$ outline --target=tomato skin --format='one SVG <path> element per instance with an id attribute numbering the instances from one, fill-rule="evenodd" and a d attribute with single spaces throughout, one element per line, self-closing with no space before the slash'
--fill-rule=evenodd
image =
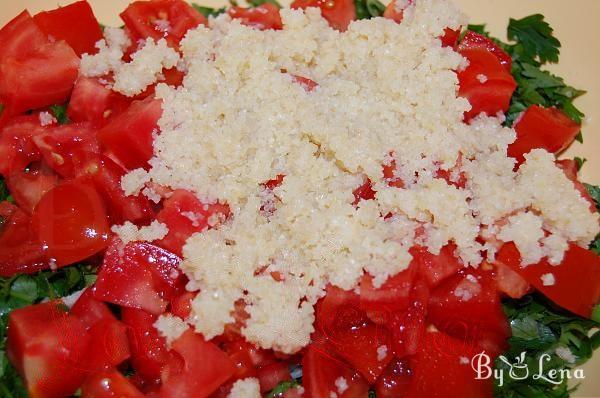
<path id="1" fill-rule="evenodd" d="M 100 157 L 89 162 L 83 168 L 93 181 L 97 189 L 102 196 L 108 208 L 108 214 L 112 224 L 122 224 L 127 221 L 137 224 L 142 224 L 154 218 L 155 213 L 149 199 L 141 194 L 134 196 L 126 196 L 121 186 L 121 179 L 128 171 L 106 156 L 102 155 Z"/>
<path id="2" fill-rule="evenodd" d="M 12 119 L 4 125 L 0 133 L 0 158 L 4 160 L 0 164 L 0 174 L 6 177 L 13 172 L 22 173 L 27 166 L 33 162 L 41 160 L 42 157 L 32 138 L 41 133 L 43 129 L 40 125 L 38 116 L 32 115 L 30 116 L 19 116 Z"/>
<path id="3" fill-rule="evenodd" d="M 296 83 L 300 84 L 307 92 L 311 92 L 318 88 L 319 87 L 318 83 L 308 78 L 296 75 L 292 75 L 292 80 Z"/>
<path id="4" fill-rule="evenodd" d="M 97 157 L 99 153 L 99 145 L 96 137 L 97 131 L 90 125 L 86 123 L 55 126 L 45 128 L 44 131 L 36 135 L 32 138 L 43 157 L 46 164 L 48 164 L 56 173 L 65 178 L 72 178 L 76 176 L 81 168 L 89 159 Z"/>
<path id="5" fill-rule="evenodd" d="M 216 390 L 235 373 L 235 365 L 231 359 L 213 343 L 206 342 L 202 336 L 193 332 L 189 330 L 172 343 L 172 348 L 183 360 L 183 366 L 180 372 L 169 373 L 163 376 L 163 383 L 160 393 L 162 397 L 200 398 L 207 397 Z"/>
<path id="6" fill-rule="evenodd" d="M 37 238 L 31 234 L 31 217 L 14 205 L 7 201 L 4 201 L 0 203 L 0 215 L 4 220 L 3 226 L 0 232 L 0 277 L 10 277 L 19 273 L 31 274 L 50 267 L 45 260 L 43 245 Z"/>
<path id="7" fill-rule="evenodd" d="M 375 386 L 376 396 L 379 398 L 401 398 L 405 397 L 412 377 L 412 372 L 407 361 L 403 360 L 394 359 L 377 381 Z"/>
<path id="8" fill-rule="evenodd" d="M 252 27 L 259 30 L 269 30 L 267 29 L 281 30 L 283 26 L 278 7 L 270 3 L 266 3 L 257 7 L 249 8 L 245 8 L 236 6 L 229 8 L 227 12 L 229 16 L 235 19 L 240 19 L 242 24 Z"/>
<path id="9" fill-rule="evenodd" d="M 497 58 L 508 73 L 510 73 L 512 68 L 512 57 L 507 53 L 503 49 L 490 39 L 482 35 L 472 31 L 467 31 L 466 35 L 462 39 L 458 47 L 458 51 L 460 52 L 471 49 L 481 49 L 486 50 L 491 53 Z"/>
<path id="10" fill-rule="evenodd" d="M 200 232 L 210 227 L 209 220 L 214 216 L 219 221 L 230 216 L 230 211 L 227 205 L 218 203 L 205 205 L 191 192 L 184 190 L 175 190 L 169 198 L 164 201 L 163 209 L 157 214 L 157 220 L 167 226 L 169 230 L 168 234 L 161 240 L 157 244 L 176 254 L 181 256 L 183 246 L 188 238 L 195 233 Z M 184 215 L 189 213 L 194 214 L 193 219 Z"/>
<path id="11" fill-rule="evenodd" d="M 469 65 L 465 70 L 458 72 L 459 86 L 459 96 L 468 99 L 472 107 L 471 110 L 465 113 L 465 120 L 468 121 L 482 112 L 490 116 L 494 116 L 499 112 L 506 112 L 509 107 L 511 97 L 517 86 L 516 82 L 512 76 L 504 67 L 494 54 L 485 49 L 479 48 L 471 48 L 460 51 L 460 54 L 469 61 Z"/>
<path id="12" fill-rule="evenodd" d="M 54 174 L 46 170 L 33 168 L 26 172 L 13 172 L 7 177 L 6 181 L 9 191 L 20 208 L 31 214 L 39 201 L 46 193 L 58 185 L 59 181 L 58 177 Z"/>
<path id="13" fill-rule="evenodd" d="M 330 26 L 333 28 L 343 32 L 343 31 L 347 30 L 349 24 L 356 19 L 356 10 L 354 2 L 351 0 L 296 0 L 291 3 L 290 7 L 293 9 L 305 9 L 311 7 L 316 7 L 321 9 L 322 16 L 328 21 Z"/>
<path id="14" fill-rule="evenodd" d="M 134 37 L 135 41 L 138 39 L 151 38 L 158 40 L 164 37 L 171 46 L 176 47 L 189 29 L 194 28 L 201 24 L 207 24 L 206 18 L 185 1 L 179 0 L 152 0 L 150 1 L 136 1 L 130 4 L 120 15 L 126 26 Z M 160 29 L 160 26 L 155 23 L 160 20 L 165 20 L 169 22 L 168 27 L 166 31 Z"/>
<path id="15" fill-rule="evenodd" d="M 521 267 L 521 257 L 519 251 L 513 243 L 506 243 L 498 253 L 496 261 L 509 267 L 516 272 L 543 294 L 558 305 L 585 318 L 590 318 L 594 307 L 600 299 L 600 257 L 594 253 L 571 243 L 562 263 L 557 266 L 550 265 L 545 258 L 537 264 L 533 264 L 526 267 Z M 555 278 L 555 283 L 550 286 L 544 286 L 541 277 L 550 272 Z"/>
<path id="16" fill-rule="evenodd" d="M 102 146 L 110 151 L 120 163 L 124 165 L 128 170 L 144 167 L 148 168 L 148 162 L 153 154 L 153 133 L 158 129 L 157 124 L 162 114 L 162 101 L 150 97 L 141 101 L 134 101 L 127 110 L 113 118 L 110 122 L 99 131 L 98 137 Z"/>
<path id="17" fill-rule="evenodd" d="M 47 38 L 35 23 L 29 12 L 25 10 L 4 26 L 0 31 L 0 59 L 3 59 L 25 53 L 47 42 Z"/>
<path id="18" fill-rule="evenodd" d="M 524 154 L 529 153 L 532 149 L 541 148 L 553 153 L 558 154 L 565 150 L 573 141 L 582 127 L 561 111 L 555 108 L 544 108 L 537 105 L 533 105 L 525 111 L 523 115 L 515 122 L 514 128 L 517 133 L 516 141 L 508 147 L 508 155 L 516 159 L 521 164 L 524 160 Z"/>
<path id="19" fill-rule="evenodd" d="M 88 377 L 82 387 L 82 398 L 143 398 L 144 396 L 129 380 L 120 373 L 114 369 L 106 371 L 95 373 Z"/>
<path id="20" fill-rule="evenodd" d="M 482 349 L 472 344 L 449 336 L 440 332 L 426 332 L 425 340 L 416 356 L 410 360 L 410 366 L 413 371 L 412 380 L 404 396 L 410 398 L 438 398 L 455 397 L 488 398 L 493 396 L 493 385 L 492 378 L 481 380 L 476 380 L 476 375 L 471 366 L 471 360 L 475 354 L 481 353 Z"/>
<path id="21" fill-rule="evenodd" d="M 12 311 L 9 316 L 9 321 L 7 347 L 7 355 L 24 379 L 28 391 L 31 397 L 56 398 L 72 395 L 79 387 L 83 381 L 86 374 L 84 365 L 85 353 L 91 341 L 82 322 L 75 317 L 67 314 L 62 303 L 54 301 L 35 305 Z"/>
<path id="22" fill-rule="evenodd" d="M 36 24 L 47 36 L 57 40 L 64 40 L 71 46 L 79 57 L 84 53 L 95 54 L 97 50 L 94 44 L 103 38 L 103 34 L 99 24 L 94 15 L 92 9 L 87 1 L 79 1 L 51 11 L 41 12 L 33 17 Z"/>
<path id="23" fill-rule="evenodd" d="M 348 385 L 348 389 L 344 393 L 337 395 L 341 398 L 362 398 L 368 396 L 369 385 L 360 375 L 344 362 L 334 356 L 330 355 L 331 349 L 326 346 L 311 344 L 307 348 L 302 360 L 303 376 L 303 386 L 305 390 L 305 396 L 313 398 L 330 398 L 332 391 L 338 391 L 335 382 L 339 377 L 343 377 L 346 381 Z"/>
<path id="24" fill-rule="evenodd" d="M 107 217 L 101 197 L 90 180 L 85 178 L 79 178 L 71 181 L 64 182 L 45 194 L 36 206 L 32 216 L 32 222 L 39 239 L 47 248 L 46 257 L 60 267 L 68 265 L 85 259 L 105 249 L 107 245 L 110 231 Z"/>
<path id="25" fill-rule="evenodd" d="M 0 97 L 13 114 L 19 114 L 25 111 L 62 103 L 68 99 L 78 75 L 79 67 L 79 59 L 73 50 L 63 40 L 58 42 L 46 43 L 25 54 L 4 58 L 0 63 Z"/>

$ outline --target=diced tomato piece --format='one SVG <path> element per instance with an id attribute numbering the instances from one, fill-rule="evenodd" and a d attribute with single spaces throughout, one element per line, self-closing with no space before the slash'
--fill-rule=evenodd
<path id="1" fill-rule="evenodd" d="M 405 311 L 394 313 L 388 324 L 392 335 L 392 347 L 396 357 L 401 358 L 408 356 L 414 355 L 420 347 L 426 328 L 425 322 L 429 297 L 429 290 L 424 281 L 420 278 L 414 285 L 410 296 L 412 303 Z"/>
<path id="2" fill-rule="evenodd" d="M 594 199 L 593 199 L 583 183 L 579 180 L 578 175 L 578 167 L 576 162 L 572 159 L 564 159 L 556 161 L 556 165 L 563 170 L 568 179 L 572 181 L 575 187 L 579 192 L 584 199 L 589 202 L 590 206 L 590 211 L 593 213 L 597 211 L 597 208 Z"/>
<path id="3" fill-rule="evenodd" d="M 356 205 L 362 200 L 374 200 L 376 192 L 372 189 L 372 183 L 369 179 L 365 177 L 363 184 L 354 190 L 353 193 L 355 199 L 353 204 Z"/>
<path id="4" fill-rule="evenodd" d="M 200 398 L 207 397 L 216 390 L 235 373 L 235 365 L 231 359 L 213 343 L 207 341 L 200 335 L 188 330 L 172 344 L 173 350 L 179 354 L 183 360 L 183 367 L 179 373 L 163 375 L 163 384 L 161 390 L 161 397 Z"/>
<path id="5" fill-rule="evenodd" d="M 179 255 L 182 255 L 182 248 L 188 238 L 195 233 L 200 232 L 213 226 L 230 215 L 230 211 L 227 205 L 218 203 L 210 204 L 204 204 L 191 192 L 184 190 L 177 190 L 173 192 L 171 197 L 164 201 L 164 206 L 157 216 L 157 220 L 166 225 L 169 230 L 167 236 L 157 243 L 159 245 Z"/>
<path id="6" fill-rule="evenodd" d="M 321 14 L 329 23 L 331 27 L 340 31 L 345 31 L 350 23 L 356 19 L 356 8 L 354 2 L 351 0 L 296 0 L 291 3 L 290 7 L 293 9 L 305 9 L 311 7 L 316 7 L 321 9 Z"/>
<path id="7" fill-rule="evenodd" d="M 28 165 L 41 159 L 41 154 L 33 141 L 33 137 L 40 133 L 44 130 L 40 125 L 39 117 L 35 115 L 15 117 L 5 124 L 0 133 L 0 158 L 3 160 L 0 163 L 0 174 L 6 177 L 13 172 L 22 173 Z"/>
<path id="8" fill-rule="evenodd" d="M 320 346 L 309 345 L 302 360 L 303 376 L 303 386 L 305 390 L 305 396 L 313 398 L 331 398 L 331 392 L 337 392 L 338 388 L 335 384 L 337 380 L 341 377 L 345 379 L 348 388 L 342 393 L 337 395 L 340 398 L 359 398 L 368 396 L 369 385 L 360 375 L 344 362 L 329 354 L 329 350 Z"/>
<path id="9" fill-rule="evenodd" d="M 79 1 L 51 11 L 41 12 L 34 16 L 34 21 L 48 37 L 54 40 L 64 40 L 71 46 L 78 56 L 80 56 L 85 53 L 93 54 L 97 52 L 95 44 L 103 38 L 102 30 L 90 6 L 87 1 Z"/>
<path id="10" fill-rule="evenodd" d="M 453 336 L 475 342 L 492 353 L 499 354 L 507 347 L 506 341 L 510 334 L 510 327 L 501 306 L 500 300 L 491 272 L 477 269 L 462 272 L 446 281 L 431 292 L 428 310 L 428 320 L 440 330 Z"/>
<path id="11" fill-rule="evenodd" d="M 235 364 L 236 370 L 232 377 L 232 380 L 239 380 L 244 379 L 250 377 L 257 377 L 257 372 L 256 367 L 253 362 L 251 354 L 248 350 L 244 349 L 233 350 L 229 349 L 226 346 L 222 348 L 229 354 L 231 359 Z"/>
<path id="12" fill-rule="evenodd" d="M 122 310 L 122 321 L 129 326 L 128 333 L 129 343 L 131 351 L 131 362 L 133 367 L 140 376 L 149 382 L 160 379 L 162 370 L 172 356 L 167 349 L 165 338 L 160 336 L 157 329 L 153 326 L 157 319 L 157 316 L 142 310 L 125 307 Z"/>
<path id="13" fill-rule="evenodd" d="M 228 15 L 235 19 L 240 19 L 242 24 L 252 27 L 259 30 L 267 30 L 269 29 L 280 30 L 283 26 L 280 14 L 279 9 L 276 5 L 269 3 L 265 3 L 257 7 L 247 8 L 236 6 L 234 6 L 228 9 Z"/>
<path id="14" fill-rule="evenodd" d="M 148 167 L 148 162 L 153 154 L 153 133 L 156 133 L 158 128 L 157 124 L 162 114 L 162 101 L 150 97 L 141 101 L 134 101 L 127 110 L 116 116 L 104 127 L 99 131 L 98 136 L 100 143 L 114 155 L 118 161 L 124 165 L 127 169 L 133 169 L 143 167 Z"/>
<path id="15" fill-rule="evenodd" d="M 94 288 L 94 298 L 127 307 L 142 309 L 154 314 L 164 313 L 168 300 L 178 293 L 178 285 L 181 281 L 181 273 L 177 267 L 181 260 L 176 256 L 160 248 L 146 243 L 134 242 L 125 245 L 116 237 L 112 242 L 107 251 Z"/>
<path id="16" fill-rule="evenodd" d="M 390 313 L 400 310 L 406 309 L 410 303 L 410 294 L 417 269 L 414 265 L 390 278 L 379 288 L 375 288 L 372 283 L 372 277 L 368 275 L 364 275 L 361 279 L 360 286 L 360 306 L 365 310 L 375 310 Z"/>
<path id="17" fill-rule="evenodd" d="M 419 246 L 412 247 L 410 252 L 413 257 L 413 263 L 417 265 L 419 274 L 424 278 L 430 288 L 434 288 L 447 278 L 457 273 L 463 266 L 454 254 L 456 247 L 454 244 L 448 244 L 441 249 L 440 254 L 436 255 L 430 253 L 427 248 Z"/>
<path id="18" fill-rule="evenodd" d="M 86 356 L 86 366 L 93 372 L 106 369 L 117 366 L 128 359 L 130 355 L 129 345 L 127 333 L 127 326 L 123 323 L 115 319 L 105 319 L 100 321 L 90 328 L 89 331 L 91 338 L 94 343 L 90 346 Z"/>
<path id="19" fill-rule="evenodd" d="M 122 167 L 107 157 L 102 155 L 97 159 L 93 160 L 83 167 L 83 172 L 89 174 L 108 207 L 109 218 L 113 224 L 121 224 L 128 221 L 138 224 L 142 224 L 154 218 L 154 211 L 152 205 L 147 197 L 140 194 L 133 196 L 126 196 L 121 186 L 121 178 L 128 172 Z"/>
<path id="20" fill-rule="evenodd" d="M 472 31 L 467 31 L 467 32 L 461 41 L 458 47 L 458 51 L 460 52 L 471 49 L 481 49 L 486 50 L 494 55 L 504 67 L 509 74 L 511 72 L 512 64 L 512 60 L 511 56 L 492 40 L 485 36 Z"/>
<path id="21" fill-rule="evenodd" d="M 465 189 L 467 182 L 467 177 L 463 170 L 462 172 L 463 157 L 462 153 L 459 152 L 456 163 L 452 169 L 446 170 L 441 169 L 441 168 L 436 171 L 436 178 L 441 178 L 445 180 L 449 184 L 447 185 L 452 185 L 460 189 Z"/>
<path id="22" fill-rule="evenodd" d="M 9 175 L 6 181 L 9 191 L 20 208 L 31 214 L 33 210 L 42 197 L 59 183 L 58 177 L 50 171 L 42 168 L 31 168 L 26 172 L 14 172 Z"/>
<path id="23" fill-rule="evenodd" d="M 471 361 L 475 354 L 479 354 L 483 349 L 461 340 L 453 338 L 441 332 L 427 332 L 425 340 L 416 356 L 409 362 L 413 372 L 412 380 L 406 393 L 403 397 L 414 398 L 436 398 L 455 397 L 488 398 L 493 396 L 493 385 L 492 378 L 481 380 L 476 379 L 477 376 L 471 365 Z"/>
<path id="24" fill-rule="evenodd" d="M 19 114 L 25 111 L 44 107 L 65 102 L 69 97 L 78 74 L 79 66 L 79 59 L 71 47 L 63 41 L 46 43 L 26 53 L 4 58 L 0 62 L 0 98 L 2 103 L 6 104 L 12 113 Z"/>
<path id="25" fill-rule="evenodd" d="M 270 391 L 278 385 L 283 382 L 292 380 L 288 364 L 284 362 L 274 362 L 274 363 L 263 366 L 258 369 L 257 374 L 258 379 L 260 383 L 261 392 L 265 393 Z"/>
<path id="26" fill-rule="evenodd" d="M 19 273 L 31 274 L 49 267 L 44 255 L 43 245 L 32 232 L 31 219 L 27 214 L 6 200 L 0 203 L 0 216 L 4 221 L 0 233 L 0 276 L 5 277 L 9 277 Z"/>
<path id="27" fill-rule="evenodd" d="M 45 245 L 47 258 L 57 266 L 65 266 L 85 259 L 105 249 L 107 245 L 110 232 L 108 221 L 102 200 L 91 181 L 85 178 L 80 178 L 60 184 L 45 194 L 37 205 L 32 216 L 32 223 L 40 241 Z"/>
<path id="28" fill-rule="evenodd" d="M 110 310 L 107 305 L 97 300 L 93 296 L 93 288 L 87 288 L 77 300 L 71 309 L 70 313 L 80 319 L 89 328 L 102 321 L 111 320 L 116 320 L 116 318 Z"/>
<path id="29" fill-rule="evenodd" d="M 517 134 L 516 141 L 508 147 L 508 155 L 516 159 L 521 164 L 524 160 L 524 154 L 529 153 L 532 149 L 541 148 L 553 153 L 558 154 L 565 150 L 573 141 L 582 127 L 561 111 L 555 108 L 545 108 L 535 105 L 527 109 L 519 119 L 515 122 L 514 127 Z"/>
<path id="30" fill-rule="evenodd" d="M 0 60 L 7 58 L 25 54 L 33 49 L 41 46 L 47 42 L 47 38 L 34 21 L 29 12 L 25 10 L 20 14 L 4 26 L 0 31 Z"/>
<path id="31" fill-rule="evenodd" d="M 7 349 L 7 355 L 23 378 L 30 396 L 51 398 L 69 396 L 77 390 L 83 381 L 86 374 L 84 364 L 85 354 L 91 341 L 84 324 L 77 318 L 66 313 L 64 305 L 58 301 L 52 301 L 15 310 L 10 313 L 9 318 Z"/>
<path id="32" fill-rule="evenodd" d="M 96 137 L 97 131 L 86 123 L 73 124 L 49 127 L 39 134 L 35 135 L 32 139 L 41 153 L 46 163 L 57 173 L 65 178 L 72 178 L 76 176 L 84 164 L 86 164 L 89 160 L 98 156 L 99 152 L 99 145 Z"/>
<path id="33" fill-rule="evenodd" d="M 405 397 L 412 378 L 412 373 L 410 366 L 406 360 L 394 359 L 389 365 L 377 381 L 375 385 L 375 390 L 377 398 L 401 398 Z"/>
<path id="34" fill-rule="evenodd" d="M 600 299 L 600 256 L 588 250 L 571 243 L 562 262 L 559 266 L 550 265 L 545 258 L 537 264 L 533 264 L 526 267 L 521 267 L 521 257 L 519 251 L 513 243 L 506 243 L 498 254 L 496 260 L 515 271 L 538 290 L 558 305 L 583 317 L 590 318 L 594 307 Z M 550 273 L 554 278 L 554 283 L 550 285 L 545 285 L 541 277 Z"/>
<path id="35" fill-rule="evenodd" d="M 75 122 L 88 122 L 97 127 L 103 127 L 111 118 L 125 110 L 131 104 L 132 100 L 111 90 L 101 83 L 98 78 L 92 78 L 79 76 L 75 84 L 68 106 L 67 113 L 70 119 Z"/>
<path id="36" fill-rule="evenodd" d="M 292 80 L 296 83 L 300 84 L 305 90 L 305 91 L 310 92 L 314 91 L 319 85 L 314 81 L 308 78 L 296 75 L 292 75 Z"/>
<path id="37" fill-rule="evenodd" d="M 472 109 L 465 113 L 465 120 L 469 120 L 483 112 L 490 116 L 494 116 L 499 112 L 507 112 L 512 95 L 517 86 L 516 82 L 510 73 L 508 72 L 495 55 L 487 50 L 479 48 L 461 50 L 460 54 L 469 61 L 469 65 L 465 70 L 458 72 L 459 84 L 459 96 L 466 98 L 470 102 Z"/>
<path id="38" fill-rule="evenodd" d="M 405 185 L 403 180 L 397 176 L 396 172 L 397 166 L 396 161 L 393 157 L 388 164 L 383 164 L 383 175 L 385 180 L 389 186 L 399 188 L 404 188 Z"/>
<path id="39" fill-rule="evenodd" d="M 95 373 L 88 377 L 82 387 L 82 398 L 143 398 L 144 396 L 129 380 L 120 373 L 114 369 L 106 371 Z"/>
<path id="40" fill-rule="evenodd" d="M 183 319 L 186 319 L 190 315 L 191 311 L 191 302 L 196 296 L 198 292 L 185 292 L 171 300 L 170 307 L 170 312 L 174 315 Z"/>
<path id="41" fill-rule="evenodd" d="M 189 4 L 182 0 L 153 0 L 149 1 L 136 1 L 130 4 L 120 15 L 125 24 L 135 39 L 146 38 L 152 38 L 156 40 L 165 38 L 171 46 L 176 47 L 187 32 L 187 31 L 207 22 L 206 18 Z"/>
<path id="42" fill-rule="evenodd" d="M 460 28 L 458 29 L 445 28 L 444 33 L 444 34 L 440 39 L 443 47 L 447 47 L 454 48 L 457 46 L 459 38 L 460 38 L 461 30 Z"/>
<path id="43" fill-rule="evenodd" d="M 387 5 L 382 17 L 395 21 L 397 23 L 401 23 L 403 19 L 404 15 L 404 9 L 399 9 L 396 0 L 393 0 Z M 406 7 L 412 4 L 413 0 L 408 0 Z"/>
<path id="44" fill-rule="evenodd" d="M 512 298 L 517 299 L 522 297 L 530 291 L 531 287 L 527 281 L 516 272 L 509 267 L 501 263 L 495 263 L 495 280 L 498 291 L 503 293 Z"/>
<path id="45" fill-rule="evenodd" d="M 272 351 L 259 348 L 248 342 L 242 337 L 238 336 L 237 340 L 234 340 L 223 343 L 222 348 L 233 358 L 238 353 L 242 352 L 246 354 L 250 360 L 251 365 L 257 368 L 265 366 L 274 363 L 276 359 Z"/>

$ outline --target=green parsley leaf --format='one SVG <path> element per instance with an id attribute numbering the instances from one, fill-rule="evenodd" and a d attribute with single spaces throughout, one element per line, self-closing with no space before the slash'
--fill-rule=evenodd
<path id="1" fill-rule="evenodd" d="M 259 6 L 267 3 L 272 4 L 278 7 L 279 8 L 283 8 L 277 0 L 247 0 L 247 2 L 250 6 L 254 7 L 258 7 Z"/>
<path id="2" fill-rule="evenodd" d="M 486 31 L 486 25 L 484 24 L 469 24 L 466 30 L 475 32 L 476 33 L 483 35 L 487 37 L 491 37 L 490 36 L 489 32 Z"/>
<path id="3" fill-rule="evenodd" d="M 195 3 L 191 3 L 193 7 L 207 18 L 211 16 L 213 16 L 214 17 L 226 12 L 226 7 L 216 8 L 208 7 L 199 5 Z"/>
<path id="4" fill-rule="evenodd" d="M 374 17 L 378 17 L 382 16 L 385 10 L 385 5 L 378 0 L 355 0 L 354 3 L 355 3 L 356 13 L 357 19 L 369 19 Z"/>
<path id="5" fill-rule="evenodd" d="M 59 124 L 66 124 L 70 122 L 70 121 L 67 115 L 67 105 L 51 105 L 50 109 L 53 115 L 57 120 Z"/>
<path id="6" fill-rule="evenodd" d="M 587 162 L 587 160 L 586 158 L 574 157 L 574 161 L 575 161 L 577 166 L 577 170 L 580 171 L 585 163 Z"/>
<path id="7" fill-rule="evenodd" d="M 559 40 L 553 36 L 553 30 L 548 23 L 544 20 L 544 16 L 540 14 L 534 14 L 521 19 L 517 20 L 511 18 L 508 27 L 507 36 L 509 40 L 516 41 L 522 48 L 521 54 L 525 59 L 535 61 L 544 64 L 547 62 L 557 63 L 559 58 L 561 44 Z"/>
<path id="8" fill-rule="evenodd" d="M 279 384 L 272 390 L 267 394 L 265 398 L 275 398 L 280 396 L 287 391 L 300 385 L 301 384 L 296 381 L 284 381 Z"/>
<path id="9" fill-rule="evenodd" d="M 4 201 L 8 199 L 10 194 L 7 187 L 6 183 L 3 177 L 0 176 L 0 202 Z"/>

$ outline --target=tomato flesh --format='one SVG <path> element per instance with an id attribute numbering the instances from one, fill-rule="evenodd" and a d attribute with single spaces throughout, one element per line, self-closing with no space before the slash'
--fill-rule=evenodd
<path id="1" fill-rule="evenodd" d="M 52 173 L 46 170 L 38 168 L 31 168 L 26 172 L 15 172 L 9 175 L 6 181 L 9 191 L 20 208 L 31 214 L 37 204 L 44 195 L 59 183 L 58 177 Z"/>
<path id="2" fill-rule="evenodd" d="M 107 370 L 109 371 L 99 372 L 88 377 L 82 387 L 82 398 L 143 398 L 144 396 L 129 380 L 116 370 Z"/>
<path id="3" fill-rule="evenodd" d="M 68 106 L 67 113 L 70 119 L 75 122 L 89 122 L 96 127 L 102 127 L 107 124 L 110 119 L 125 110 L 129 106 L 132 101 L 126 97 L 114 92 L 101 83 L 98 78 L 94 78 L 79 76 L 75 84 Z"/>
<path id="4" fill-rule="evenodd" d="M 91 7 L 87 1 L 79 1 L 51 11 L 41 12 L 34 16 L 34 20 L 37 25 L 46 35 L 54 40 L 64 40 L 71 46 L 78 56 L 80 56 L 85 53 L 93 54 L 97 52 L 95 44 L 103 38 L 103 33 L 99 23 L 95 17 Z"/>
<path id="5" fill-rule="evenodd" d="M 351 0 L 296 0 L 291 3 L 290 7 L 293 9 L 305 9 L 311 7 L 316 7 L 321 9 L 321 14 L 329 23 L 331 27 L 340 31 L 345 31 L 352 20 L 356 20 L 356 10 L 354 2 Z"/>
<path id="6" fill-rule="evenodd" d="M 236 6 L 232 7 L 227 11 L 230 16 L 235 19 L 240 19 L 241 23 L 259 30 L 267 30 L 269 29 L 280 30 L 283 26 L 278 7 L 275 5 L 268 2 L 257 7 L 249 8 L 245 8 Z"/>
<path id="7" fill-rule="evenodd" d="M 33 137 L 41 133 L 44 129 L 40 126 L 39 117 L 33 115 L 16 117 L 7 122 L 0 131 L 0 156 L 3 160 L 0 164 L 0 174 L 6 177 L 14 172 L 19 173 L 23 172 L 27 166 L 33 162 L 41 160 L 42 156 L 39 150 L 33 141 Z"/>
<path id="8" fill-rule="evenodd" d="M 512 68 L 512 57 L 493 41 L 485 36 L 472 31 L 467 31 L 467 32 L 461 41 L 458 47 L 459 52 L 470 49 L 483 49 L 493 54 L 497 58 L 508 73 L 510 73 Z"/>
<path id="9" fill-rule="evenodd" d="M 394 359 L 377 381 L 375 387 L 376 396 L 379 398 L 401 398 L 405 397 L 412 377 L 412 372 L 407 361 L 403 360 Z"/>
<path id="10" fill-rule="evenodd" d="M 89 329 L 101 321 L 112 320 L 116 320 L 115 316 L 111 312 L 107 305 L 97 300 L 93 296 L 93 288 L 87 288 L 81 295 L 74 304 L 71 309 L 70 313 L 79 318 Z"/>
<path id="11" fill-rule="evenodd" d="M 457 246 L 450 244 L 443 247 L 438 255 L 431 254 L 427 248 L 419 246 L 412 247 L 410 252 L 413 257 L 413 262 L 418 269 L 419 275 L 423 277 L 430 288 L 434 288 L 447 278 L 457 273 L 463 266 L 454 254 Z"/>

